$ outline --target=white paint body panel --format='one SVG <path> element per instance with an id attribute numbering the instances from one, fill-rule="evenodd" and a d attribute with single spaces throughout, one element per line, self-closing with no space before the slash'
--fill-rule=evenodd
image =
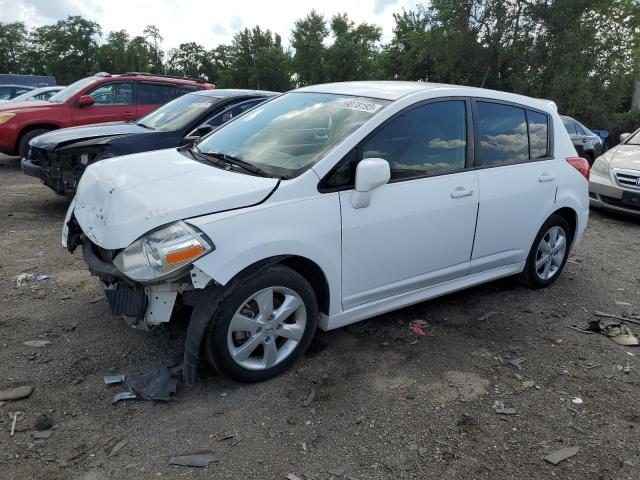
<path id="1" fill-rule="evenodd" d="M 552 102 L 483 89 L 405 82 L 357 82 L 307 87 L 299 91 L 324 92 L 393 100 L 303 174 L 291 180 L 277 180 L 230 172 L 190 160 L 174 150 L 152 152 L 100 162 L 87 169 L 77 190 L 74 213 L 82 229 L 96 244 L 109 249 L 124 248 L 147 231 L 181 219 L 202 230 L 215 243 L 215 250 L 193 263 L 196 268 L 223 286 L 242 270 L 265 259 L 280 256 L 301 256 L 317 264 L 326 278 L 330 295 L 329 311 L 321 317 L 321 328 L 331 329 L 467 287 L 520 272 L 534 238 L 546 218 L 559 208 L 567 207 L 577 212 L 578 222 L 574 246 L 582 236 L 588 217 L 588 183 L 565 159 L 576 154 Z M 318 182 L 369 133 L 392 115 L 420 101 L 443 97 L 475 97 L 508 101 L 548 112 L 554 123 L 555 160 L 475 170 L 387 184 L 372 191 L 370 206 L 354 210 L 350 191 L 319 193 Z M 470 196 L 451 198 L 451 192 L 459 187 L 474 190 Z M 546 173 L 553 176 L 552 182 L 538 182 L 538 177 Z"/>

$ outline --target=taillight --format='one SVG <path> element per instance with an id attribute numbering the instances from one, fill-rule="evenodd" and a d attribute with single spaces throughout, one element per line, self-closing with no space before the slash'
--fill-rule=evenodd
<path id="1" fill-rule="evenodd" d="M 587 160 L 583 158 L 579 157 L 570 157 L 565 160 L 571 165 L 581 174 L 585 177 L 585 179 L 589 180 L 590 174 L 590 166 Z"/>

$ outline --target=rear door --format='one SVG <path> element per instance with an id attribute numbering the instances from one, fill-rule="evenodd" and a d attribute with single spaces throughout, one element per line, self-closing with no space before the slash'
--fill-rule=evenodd
<path id="1" fill-rule="evenodd" d="M 74 125 L 81 125 L 117 121 L 133 120 L 137 118 L 137 110 L 133 98 L 133 82 L 129 81 L 111 81 L 102 83 L 84 94 L 91 95 L 94 99 L 94 104 L 87 106 L 78 106 L 77 104 L 73 110 L 73 119 Z"/>
<path id="2" fill-rule="evenodd" d="M 137 81 L 137 107 L 138 117 L 145 115 L 162 105 L 176 98 L 181 94 L 175 84 L 143 81 Z"/>
<path id="3" fill-rule="evenodd" d="M 560 164 L 554 159 L 551 118 L 545 113 L 514 104 L 477 99 L 474 103 L 474 119 L 476 140 L 475 157 L 480 193 L 477 226 L 471 264 L 471 273 L 519 263 L 525 260 L 536 234 L 555 201 L 557 178 L 561 175 Z"/>

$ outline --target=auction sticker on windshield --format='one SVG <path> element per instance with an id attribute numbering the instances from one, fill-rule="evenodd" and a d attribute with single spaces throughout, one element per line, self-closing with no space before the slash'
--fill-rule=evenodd
<path id="1" fill-rule="evenodd" d="M 357 100 L 349 99 L 344 101 L 337 106 L 340 108 L 361 111 L 371 113 L 373 113 L 380 109 L 383 105 L 381 104 L 374 103 Z"/>

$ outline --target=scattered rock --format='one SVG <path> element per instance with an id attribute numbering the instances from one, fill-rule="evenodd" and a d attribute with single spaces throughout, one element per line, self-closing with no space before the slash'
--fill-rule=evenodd
<path id="1" fill-rule="evenodd" d="M 107 455 L 107 459 L 115 455 L 123 448 L 128 444 L 128 440 L 126 439 L 122 439 L 115 444 Z"/>
<path id="2" fill-rule="evenodd" d="M 485 313 L 478 318 L 478 321 L 487 321 L 492 317 L 498 313 L 494 311 L 490 311 Z"/>
<path id="3" fill-rule="evenodd" d="M 308 407 L 313 401 L 316 395 L 316 390 L 314 389 L 312 389 L 306 398 L 302 403 L 303 408 L 304 407 Z"/>
<path id="4" fill-rule="evenodd" d="M 53 433 L 53 430 L 48 429 L 50 430 L 36 431 L 33 434 L 33 438 L 36 440 L 42 440 L 47 439 L 51 437 Z"/>
<path id="5" fill-rule="evenodd" d="M 23 343 L 24 345 L 29 347 L 40 348 L 44 347 L 47 345 L 51 344 L 51 342 L 47 340 L 32 340 L 24 342 Z"/>
<path id="6" fill-rule="evenodd" d="M 496 401 L 493 406 L 493 409 L 496 414 L 505 415 L 514 415 L 517 413 L 515 408 L 509 407 L 505 407 L 503 403 Z"/>
<path id="7" fill-rule="evenodd" d="M 39 431 L 42 431 L 51 429 L 54 425 L 53 420 L 51 417 L 45 414 L 41 414 L 43 415 L 38 416 L 34 424 L 35 429 Z"/>
<path id="8" fill-rule="evenodd" d="M 558 450 L 544 457 L 544 460 L 554 465 L 556 465 L 565 460 L 576 455 L 580 451 L 580 447 L 565 447 Z"/>
<path id="9" fill-rule="evenodd" d="M 198 454 L 178 456 L 170 458 L 168 463 L 171 465 L 191 467 L 206 467 L 212 462 L 219 462 L 212 453 L 205 453 L 203 454 Z"/>
<path id="10" fill-rule="evenodd" d="M 522 363 L 526 362 L 526 359 L 522 357 L 518 358 L 510 359 L 508 359 L 508 363 L 515 367 L 519 370 L 522 370 Z"/>
<path id="11" fill-rule="evenodd" d="M 534 386 L 535 386 L 535 381 L 531 380 L 527 380 L 529 381 L 524 381 L 522 384 L 523 388 L 526 389 L 530 388 Z"/>
<path id="12" fill-rule="evenodd" d="M 327 472 L 328 473 L 331 475 L 338 477 L 342 476 L 345 472 L 345 470 L 344 469 L 339 467 L 333 466 L 328 469 Z"/>
<path id="13" fill-rule="evenodd" d="M 16 287 L 20 287 L 28 281 L 33 279 L 34 278 L 34 274 L 26 273 L 20 273 L 16 278 Z"/>
<path id="14" fill-rule="evenodd" d="M 583 400 L 579 397 L 575 397 L 570 401 L 575 404 L 582 404 L 583 402 Z"/>
<path id="15" fill-rule="evenodd" d="M 235 428 L 225 430 L 215 433 L 215 437 L 217 441 L 222 441 L 237 436 L 237 432 Z"/>
<path id="16" fill-rule="evenodd" d="M 300 477 L 297 476 L 291 473 L 288 473 L 285 478 L 288 480 L 301 480 Z"/>
<path id="17" fill-rule="evenodd" d="M 17 386 L 19 387 L 8 388 L 0 390 L 0 401 L 10 401 L 17 400 L 29 397 L 32 393 L 34 389 L 32 386 Z"/>

